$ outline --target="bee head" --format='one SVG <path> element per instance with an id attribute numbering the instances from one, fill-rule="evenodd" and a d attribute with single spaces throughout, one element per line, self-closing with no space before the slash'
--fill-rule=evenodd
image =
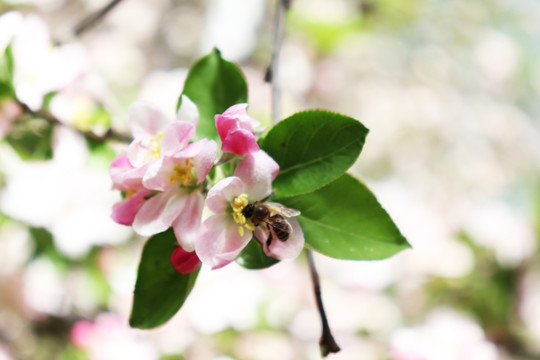
<path id="1" fill-rule="evenodd" d="M 254 204 L 247 204 L 242 211 L 242 213 L 246 219 L 250 219 L 253 215 L 254 209 L 255 208 Z"/>

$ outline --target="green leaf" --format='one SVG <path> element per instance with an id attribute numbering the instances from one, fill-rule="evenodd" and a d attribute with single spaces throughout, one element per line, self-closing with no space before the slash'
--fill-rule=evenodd
<path id="1" fill-rule="evenodd" d="M 13 57 L 12 52 L 11 44 L 6 47 L 3 55 L 0 59 L 0 98 L 7 97 L 15 98 L 15 93 L 13 85 L 14 67 Z"/>
<path id="2" fill-rule="evenodd" d="M 358 157 L 363 147 L 368 130 L 358 121 L 346 116 L 326 111 L 314 110 L 295 114 L 275 125 L 260 142 L 260 146 L 280 165 L 280 172 L 273 183 L 273 187 L 277 192 L 274 197 L 280 199 L 312 192 L 326 185 L 346 172 Z"/>
<path id="3" fill-rule="evenodd" d="M 173 231 L 170 229 L 162 233 L 152 236 L 145 244 L 139 266 L 131 314 L 129 322 L 132 327 L 145 329 L 157 327 L 171 318 L 180 309 L 194 285 L 198 274 L 198 270 L 193 273 L 184 275 L 177 272 L 170 262 L 170 258 L 177 242 Z"/>
<path id="4" fill-rule="evenodd" d="M 27 161 L 46 160 L 51 159 L 53 155 L 52 142 L 52 134 L 54 129 L 53 125 L 45 120 L 37 118 L 28 118 L 26 119 L 17 121 L 12 124 L 10 131 L 6 139 L 7 141 L 22 159 Z"/>
<path id="5" fill-rule="evenodd" d="M 245 268 L 250 269 L 261 269 L 269 267 L 280 261 L 280 260 L 267 256 L 264 252 L 261 246 L 253 239 L 248 243 L 248 245 L 242 251 L 238 256 L 235 261 L 240 265 Z"/>
<path id="6" fill-rule="evenodd" d="M 197 61 L 192 67 L 189 72 L 184 85 L 183 94 L 188 96 L 197 106 L 200 114 L 200 118 L 197 132 L 198 138 L 204 138 L 217 139 L 218 135 L 215 126 L 214 115 L 223 113 L 226 109 L 235 104 L 247 102 L 247 85 L 244 77 L 240 69 L 234 64 L 223 59 L 220 54 L 219 50 L 215 49 L 209 54 Z M 181 104 L 181 96 L 178 103 L 178 109 Z"/>
<path id="7" fill-rule="evenodd" d="M 334 258 L 345 259 L 365 260 L 386 258 L 410 246 L 386 212 L 381 206 L 371 191 L 357 179 L 345 173 L 342 177 L 323 188 L 309 194 L 285 199 L 281 201 L 284 205 L 300 210 L 302 214 L 297 218 L 304 232 L 307 247 Z"/>

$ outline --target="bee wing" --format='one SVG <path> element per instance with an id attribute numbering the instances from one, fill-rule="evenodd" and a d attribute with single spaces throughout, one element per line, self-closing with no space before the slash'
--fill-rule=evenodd
<path id="1" fill-rule="evenodd" d="M 288 217 L 294 217 L 299 215 L 302 213 L 298 210 L 286 207 L 281 204 L 277 203 L 269 202 L 266 204 L 268 205 L 273 209 L 271 209 L 273 213 L 283 215 L 281 216 Z"/>

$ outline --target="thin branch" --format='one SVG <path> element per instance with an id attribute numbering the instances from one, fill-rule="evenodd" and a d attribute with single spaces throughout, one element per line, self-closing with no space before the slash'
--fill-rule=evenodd
<path id="1" fill-rule="evenodd" d="M 84 137 L 90 140 L 101 141 L 111 140 L 115 140 L 121 142 L 129 142 L 133 139 L 130 135 L 119 133 L 114 130 L 110 128 L 104 133 L 100 135 L 94 133 L 90 131 L 84 131 L 73 127 L 57 119 L 54 115 L 47 111 L 41 109 L 36 111 L 30 109 L 27 105 L 23 103 L 19 103 L 22 109 L 23 114 L 42 119 L 53 125 L 58 125 L 63 126 L 72 130 L 78 133 Z"/>
<path id="2" fill-rule="evenodd" d="M 331 332 L 325 312 L 322 300 L 319 276 L 314 263 L 313 256 L 311 250 L 307 249 L 306 248 L 306 252 L 312 279 L 317 306 L 320 315 L 322 326 L 322 333 L 321 337 L 319 341 L 320 350 L 323 357 L 325 357 L 331 353 L 336 353 L 340 351 L 340 348 L 335 341 Z"/>
<path id="3" fill-rule="evenodd" d="M 104 17 L 115 7 L 123 0 L 112 0 L 106 5 L 101 9 L 91 14 L 85 18 L 75 27 L 74 33 L 77 37 L 81 35 L 86 31 L 95 25 Z"/>
<path id="4" fill-rule="evenodd" d="M 279 60 L 284 34 L 284 20 L 286 11 L 290 8 L 292 0 L 277 0 L 276 8 L 274 18 L 274 32 L 273 47 L 270 62 L 265 73 L 265 81 L 271 84 L 272 88 L 272 119 L 274 124 L 280 120 L 281 116 L 281 90 L 278 84 L 279 78 Z"/>

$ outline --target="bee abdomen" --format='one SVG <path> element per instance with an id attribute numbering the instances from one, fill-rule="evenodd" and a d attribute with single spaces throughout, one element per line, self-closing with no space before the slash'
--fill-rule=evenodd
<path id="1" fill-rule="evenodd" d="M 275 235 L 280 241 L 284 241 L 288 240 L 289 237 L 291 232 L 291 229 L 289 225 L 285 219 L 280 215 L 274 215 L 270 217 L 270 222 Z"/>

